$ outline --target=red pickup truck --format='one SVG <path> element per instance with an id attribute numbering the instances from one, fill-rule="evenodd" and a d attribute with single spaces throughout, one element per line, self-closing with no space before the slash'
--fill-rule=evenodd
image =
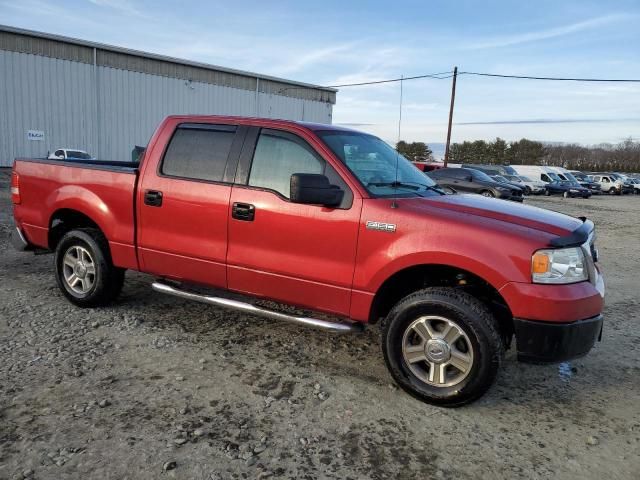
<path id="1" fill-rule="evenodd" d="M 473 195 L 448 194 L 383 141 L 371 135 L 334 126 L 261 119 L 206 116 L 171 116 L 159 125 L 139 163 L 15 159 L 11 187 L 16 227 L 13 237 L 16 248 L 55 252 L 56 279 L 63 294 L 78 307 L 94 307 L 112 302 L 123 287 L 125 269 L 146 272 L 156 278 L 151 287 L 167 294 L 338 332 L 356 331 L 364 324 L 381 323 L 382 350 L 391 375 L 402 388 L 425 402 L 454 407 L 478 398 L 490 387 L 514 336 L 519 360 L 535 362 L 558 362 L 587 354 L 601 334 L 604 284 L 598 268 L 593 222 L 540 209 Z M 295 315 L 255 305 L 254 299 L 268 299 L 334 315 L 336 321 Z"/>

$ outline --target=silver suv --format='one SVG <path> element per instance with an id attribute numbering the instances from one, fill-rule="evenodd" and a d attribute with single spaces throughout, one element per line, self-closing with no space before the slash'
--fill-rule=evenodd
<path id="1" fill-rule="evenodd" d="M 605 174 L 600 175 L 596 174 L 597 175 L 591 175 L 590 178 L 601 186 L 601 191 L 605 193 L 614 194 L 618 195 L 622 194 L 623 186 L 623 182 L 617 179 L 612 176 Z"/>

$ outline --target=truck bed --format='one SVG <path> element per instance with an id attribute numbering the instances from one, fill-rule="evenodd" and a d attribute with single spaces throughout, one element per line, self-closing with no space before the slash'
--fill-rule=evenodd
<path id="1" fill-rule="evenodd" d="M 135 249 L 135 203 L 134 198 L 138 173 L 138 165 L 132 162 L 121 162 L 90 160 L 74 161 L 63 161 L 46 159 L 18 158 L 15 162 L 15 171 L 19 176 L 21 203 L 19 217 L 15 220 L 21 227 L 29 243 L 45 249 L 49 247 L 48 242 L 49 231 L 57 216 L 64 215 L 64 209 L 74 210 L 82 213 L 93 220 L 104 233 L 109 242 L 114 264 L 126 268 L 137 268 L 137 261 Z"/>

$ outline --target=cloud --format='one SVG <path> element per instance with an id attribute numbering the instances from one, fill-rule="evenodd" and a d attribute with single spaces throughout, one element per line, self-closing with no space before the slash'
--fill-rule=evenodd
<path id="1" fill-rule="evenodd" d="M 597 118 L 575 119 L 548 119 L 542 118 L 540 119 L 524 119 L 508 120 L 486 121 L 464 122 L 455 122 L 455 125 L 508 125 L 515 124 L 513 125 L 522 124 L 568 124 L 591 123 L 605 123 L 628 122 L 640 122 L 640 118 L 619 118 L 615 119 L 609 118 Z"/>
<path id="2" fill-rule="evenodd" d="M 143 13 L 138 10 L 130 1 L 126 0 L 89 0 L 89 2 L 99 7 L 106 7 L 128 15 L 132 15 L 140 17 L 147 17 Z"/>
<path id="3" fill-rule="evenodd" d="M 484 42 L 478 42 L 467 46 L 468 49 L 477 49 L 498 48 L 549 39 L 568 35 L 589 29 L 621 21 L 632 19 L 639 15 L 621 14 L 611 14 L 603 16 L 597 17 L 579 22 L 549 29 L 493 38 Z"/>
<path id="4" fill-rule="evenodd" d="M 284 74 L 288 74 L 296 72 L 308 67 L 324 61 L 330 61 L 336 57 L 352 50 L 355 45 L 355 41 L 351 43 L 341 44 L 314 50 L 308 53 L 294 56 L 287 62 L 275 68 Z"/>

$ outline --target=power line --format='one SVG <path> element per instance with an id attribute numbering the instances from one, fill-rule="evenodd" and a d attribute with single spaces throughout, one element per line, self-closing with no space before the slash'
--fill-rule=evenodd
<path id="1" fill-rule="evenodd" d="M 451 71 L 446 72 L 442 72 L 438 73 L 421 75 L 409 77 L 404 77 L 374 81 L 354 83 L 335 85 L 326 86 L 326 88 L 338 88 L 369 85 L 388 83 L 396 82 L 419 79 L 428 78 L 442 79 L 451 78 Z M 441 76 L 446 75 L 448 76 Z"/>
<path id="2" fill-rule="evenodd" d="M 489 73 L 469 72 L 463 71 L 458 73 L 461 75 L 470 75 L 492 77 L 536 80 L 559 81 L 593 82 L 617 82 L 640 83 L 640 79 L 615 79 L 593 78 L 582 78 L 560 77 L 553 77 L 531 76 L 518 75 L 496 74 Z"/>
<path id="3" fill-rule="evenodd" d="M 476 72 L 460 71 L 457 75 L 468 75 L 492 77 L 516 79 L 542 80 L 549 81 L 564 81 L 587 82 L 613 82 L 640 83 L 640 79 L 616 79 L 594 78 L 553 77 L 533 76 L 499 74 Z M 428 78 L 438 79 L 439 80 L 451 78 L 453 71 L 444 72 L 414 76 L 410 77 L 388 79 L 373 81 L 333 85 L 326 86 L 326 88 L 338 88 L 362 86 L 389 83 Z"/>

